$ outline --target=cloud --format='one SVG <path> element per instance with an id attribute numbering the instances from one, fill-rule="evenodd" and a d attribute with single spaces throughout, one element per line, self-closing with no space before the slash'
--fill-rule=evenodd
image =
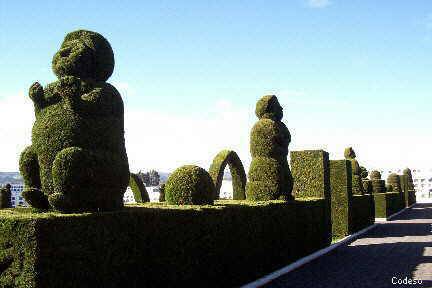
<path id="1" fill-rule="evenodd" d="M 312 8 L 323 8 L 328 6 L 332 4 L 332 2 L 328 0 L 307 0 L 307 5 Z"/>

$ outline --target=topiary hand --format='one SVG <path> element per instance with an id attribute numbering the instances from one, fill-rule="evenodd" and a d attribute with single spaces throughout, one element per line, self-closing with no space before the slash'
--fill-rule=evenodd
<path id="1" fill-rule="evenodd" d="M 37 82 L 36 82 L 32 84 L 29 89 L 29 96 L 35 104 L 41 104 L 44 97 L 44 92 L 43 88 L 41 84 Z"/>

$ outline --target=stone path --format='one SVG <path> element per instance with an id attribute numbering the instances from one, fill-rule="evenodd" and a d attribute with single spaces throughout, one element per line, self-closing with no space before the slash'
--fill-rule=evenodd
<path id="1" fill-rule="evenodd" d="M 299 268 L 276 279 L 263 287 L 299 287 L 316 288 L 333 287 L 338 288 L 371 287 L 375 288 L 396 287 L 432 287 L 432 203 L 427 203 L 417 204 L 386 223 L 381 223 L 358 238 Z M 421 283 L 403 284 L 409 280 L 422 280 Z"/>

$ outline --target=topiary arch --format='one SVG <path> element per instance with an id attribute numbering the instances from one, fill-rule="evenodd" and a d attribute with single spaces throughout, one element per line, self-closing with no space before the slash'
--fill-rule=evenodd
<path id="1" fill-rule="evenodd" d="M 139 203 L 148 202 L 150 201 L 149 195 L 146 189 L 144 184 L 137 174 L 133 173 L 130 173 L 130 177 L 129 186 L 130 187 L 132 191 L 134 196 L 135 202 Z"/>
<path id="2" fill-rule="evenodd" d="M 218 199 L 220 194 L 220 190 L 222 183 L 223 175 L 226 165 L 228 164 L 232 177 L 233 193 L 233 200 L 243 200 L 246 198 L 245 196 L 246 174 L 242 163 L 236 152 L 231 150 L 223 150 L 217 154 L 212 163 L 209 169 L 209 173 L 214 183 L 216 188 L 216 192 L 215 199 Z"/>

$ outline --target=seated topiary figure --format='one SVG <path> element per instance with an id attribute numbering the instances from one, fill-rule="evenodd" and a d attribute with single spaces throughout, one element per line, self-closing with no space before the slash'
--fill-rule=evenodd
<path id="1" fill-rule="evenodd" d="M 372 192 L 375 193 L 384 193 L 386 192 L 385 181 L 383 180 L 381 180 L 381 173 L 378 171 L 374 170 L 370 172 L 370 176 L 372 188 Z"/>
<path id="2" fill-rule="evenodd" d="M 10 208 L 12 207 L 11 196 L 11 186 L 12 185 L 8 184 L 6 186 L 0 189 L 0 208 Z"/>
<path id="3" fill-rule="evenodd" d="M 29 95 L 34 103 L 36 119 L 32 132 L 32 144 L 22 152 L 20 160 L 20 169 L 25 185 L 24 197 L 31 206 L 44 209 L 52 207 L 63 212 L 106 210 L 115 210 L 123 207 L 123 196 L 129 181 L 129 166 L 124 141 L 124 128 L 123 101 L 118 91 L 111 85 L 105 82 L 113 72 L 114 64 L 114 56 L 109 42 L 100 34 L 84 30 L 80 30 L 68 34 L 52 61 L 52 68 L 58 79 L 44 88 L 37 82 L 30 87 Z"/>
<path id="4" fill-rule="evenodd" d="M 288 146 L 291 140 L 291 136 L 289 130 L 281 120 L 283 116 L 283 109 L 274 95 L 268 95 L 261 98 L 257 103 L 255 112 L 259 120 L 252 129 L 250 140 L 250 148 L 252 159 L 248 175 L 249 181 L 246 186 L 246 199 L 254 201 L 280 199 L 289 200 L 293 199 L 292 193 L 293 185 L 293 178 L 287 160 L 288 150 Z"/>
<path id="5" fill-rule="evenodd" d="M 200 167 L 193 165 L 185 165 L 175 170 L 169 177 L 164 187 L 165 199 L 168 204 L 187 205 L 196 205 L 213 204 L 213 200 L 215 195 L 215 187 L 212 178 L 206 170 Z"/>
<path id="6" fill-rule="evenodd" d="M 345 149 L 344 153 L 344 157 L 351 162 L 352 170 L 352 188 L 353 194 L 364 194 L 364 192 L 362 182 L 362 171 L 358 162 L 355 158 L 356 158 L 356 155 L 352 147 L 349 147 Z"/>
<path id="7" fill-rule="evenodd" d="M 389 189 L 388 191 L 397 192 L 402 192 L 400 180 L 399 174 L 398 176 L 396 173 L 392 173 L 388 176 L 387 181 L 387 182 Z"/>

